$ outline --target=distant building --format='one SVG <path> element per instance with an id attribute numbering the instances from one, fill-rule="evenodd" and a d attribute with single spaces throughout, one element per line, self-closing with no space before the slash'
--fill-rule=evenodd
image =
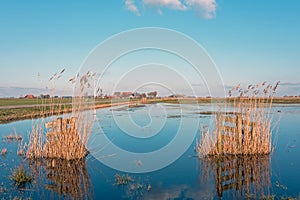
<path id="1" fill-rule="evenodd" d="M 121 97 L 123 98 L 127 98 L 131 96 L 132 96 L 132 92 L 122 92 Z"/>
<path id="2" fill-rule="evenodd" d="M 121 92 L 113 92 L 115 93 L 111 96 L 121 97 Z"/>
<path id="3" fill-rule="evenodd" d="M 49 94 L 43 95 L 45 94 L 41 94 L 40 97 L 40 98 L 45 99 L 51 98 L 50 97 L 50 95 Z"/>
<path id="4" fill-rule="evenodd" d="M 71 96 L 62 96 L 62 98 L 68 98 L 68 99 L 73 97 Z"/>
<path id="5" fill-rule="evenodd" d="M 182 94 L 174 94 L 169 96 L 171 98 L 183 98 L 185 96 Z"/>
<path id="6" fill-rule="evenodd" d="M 26 99 L 31 99 L 35 98 L 33 94 L 28 94 L 26 95 L 25 96 Z"/>

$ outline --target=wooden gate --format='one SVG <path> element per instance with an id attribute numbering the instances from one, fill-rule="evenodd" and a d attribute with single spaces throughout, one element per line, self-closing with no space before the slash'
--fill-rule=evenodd
<path id="1" fill-rule="evenodd" d="M 49 158 L 57 158 L 69 160 L 80 159 L 84 158 L 87 153 L 87 151 L 84 144 L 81 144 L 81 142 L 78 131 L 76 125 L 76 118 L 72 118 L 68 119 L 57 118 L 56 121 L 46 123 L 46 128 L 49 128 L 51 131 L 46 134 L 47 140 L 44 149 L 44 157 Z"/>
<path id="2" fill-rule="evenodd" d="M 249 120 L 244 120 L 241 114 L 236 113 L 234 114 L 227 114 L 223 115 L 221 114 L 217 114 L 217 120 L 216 124 L 217 132 L 217 154 L 235 154 L 233 155 L 241 154 L 245 154 L 250 149 L 246 149 L 255 143 L 260 141 L 255 141 L 253 140 L 250 144 L 249 142 L 255 134 L 255 130 L 256 123 Z"/>

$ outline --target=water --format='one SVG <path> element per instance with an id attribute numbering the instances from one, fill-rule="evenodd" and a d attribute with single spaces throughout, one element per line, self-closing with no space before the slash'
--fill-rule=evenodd
<path id="1" fill-rule="evenodd" d="M 226 160 L 213 160 L 198 159 L 194 151 L 196 140 L 199 136 L 199 127 L 212 124 L 212 115 L 198 115 L 199 111 L 209 111 L 217 109 L 208 105 L 200 105 L 153 104 L 142 107 L 123 109 L 110 108 L 98 110 L 95 116 L 96 121 L 90 139 L 89 146 L 91 153 L 83 163 L 74 163 L 56 162 L 55 167 L 51 167 L 51 163 L 31 163 L 16 154 L 20 144 L 15 141 L 9 142 L 3 139 L 0 148 L 7 148 L 8 152 L 6 156 L 0 156 L 0 199 L 11 199 L 15 197 L 29 197 L 33 199 L 63 199 L 67 198 L 90 199 L 218 199 L 220 195 L 225 199 L 244 199 L 252 197 L 275 195 L 276 199 L 283 196 L 298 197 L 300 190 L 300 174 L 299 170 L 300 162 L 299 156 L 300 150 L 300 105 L 276 105 L 272 110 L 275 122 L 280 117 L 280 125 L 276 139 L 277 143 L 275 150 L 271 156 L 235 158 L 226 158 Z M 2 138 L 15 132 L 23 136 L 22 146 L 27 142 L 32 125 L 32 119 L 0 125 L 0 131 Z M 20 190 L 16 188 L 10 178 L 13 168 L 22 165 L 36 177 L 32 183 Z M 123 185 L 117 185 L 115 178 L 116 173 L 124 177 L 127 173 L 134 181 Z M 222 179 L 217 179 L 219 174 Z M 236 175 L 230 177 L 230 173 Z"/>

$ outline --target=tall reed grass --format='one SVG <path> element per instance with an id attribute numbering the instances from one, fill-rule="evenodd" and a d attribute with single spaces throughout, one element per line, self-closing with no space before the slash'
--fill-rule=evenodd
<path id="1" fill-rule="evenodd" d="M 69 80 L 71 82 L 76 83 L 75 88 L 75 97 L 73 97 L 72 110 L 71 114 L 68 111 L 69 107 L 61 102 L 57 103 L 57 99 L 51 98 L 50 104 L 45 105 L 40 114 L 44 116 L 40 121 L 40 123 L 32 125 L 32 132 L 30 133 L 30 137 L 28 147 L 26 154 L 27 158 L 33 159 L 34 158 L 49 158 L 53 159 L 55 158 L 67 160 L 82 159 L 87 155 L 88 151 L 86 147 L 90 134 L 93 121 L 93 117 L 90 110 L 94 104 L 94 96 L 90 94 L 93 89 L 90 82 L 94 79 L 95 74 L 88 72 L 81 76 L 78 75 Z M 65 70 L 63 68 L 59 73 L 55 73 L 48 81 L 54 81 L 60 79 Z M 52 121 L 46 124 L 45 117 L 49 116 L 50 114 Z M 56 88 L 53 86 L 52 91 Z"/>
<path id="2" fill-rule="evenodd" d="M 243 90 L 240 85 L 233 88 L 229 91 L 229 96 L 228 101 L 233 102 L 226 105 L 225 109 L 231 109 L 230 113 L 225 111 L 217 113 L 215 119 L 215 125 L 212 133 L 210 133 L 209 129 L 202 129 L 200 139 L 200 141 L 197 141 L 196 148 L 199 157 L 210 155 L 226 155 L 230 154 L 235 155 L 263 154 L 267 154 L 271 153 L 273 149 L 272 142 L 272 132 L 271 127 L 272 117 L 271 110 L 273 103 L 273 98 L 279 85 L 279 81 L 273 86 L 264 82 L 263 83 L 254 85 L 249 85 L 246 90 Z"/>

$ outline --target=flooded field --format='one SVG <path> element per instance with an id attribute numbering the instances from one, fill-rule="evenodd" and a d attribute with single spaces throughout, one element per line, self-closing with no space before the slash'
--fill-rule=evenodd
<path id="1" fill-rule="evenodd" d="M 7 149 L 0 157 L 0 199 L 28 198 L 33 199 L 63 199 L 67 198 L 84 199 L 217 199 L 221 197 L 225 199 L 254 199 L 273 196 L 277 199 L 285 197 L 298 197 L 300 190 L 300 174 L 299 170 L 300 162 L 299 156 L 300 150 L 300 105 L 274 105 L 272 110 L 273 120 L 273 141 L 276 148 L 271 155 L 248 156 L 230 156 L 219 158 L 198 158 L 195 151 L 196 141 L 200 136 L 200 130 L 202 126 L 213 126 L 214 115 L 198 113 L 216 110 L 218 108 L 209 104 L 198 105 L 186 104 L 155 104 L 142 107 L 126 107 L 108 108 L 97 110 L 94 116 L 95 121 L 88 145 L 90 153 L 83 161 L 42 160 L 26 160 L 20 150 L 27 143 L 33 122 L 37 124 L 38 120 L 26 120 L 0 125 L 1 141 L 0 150 Z M 32 175 L 32 181 L 20 186 L 16 186 L 11 178 L 14 169 L 22 165 L 28 174 Z M 16 134 L 21 138 L 9 138 Z M 278 130 L 276 125 L 280 118 L 280 123 Z"/>

